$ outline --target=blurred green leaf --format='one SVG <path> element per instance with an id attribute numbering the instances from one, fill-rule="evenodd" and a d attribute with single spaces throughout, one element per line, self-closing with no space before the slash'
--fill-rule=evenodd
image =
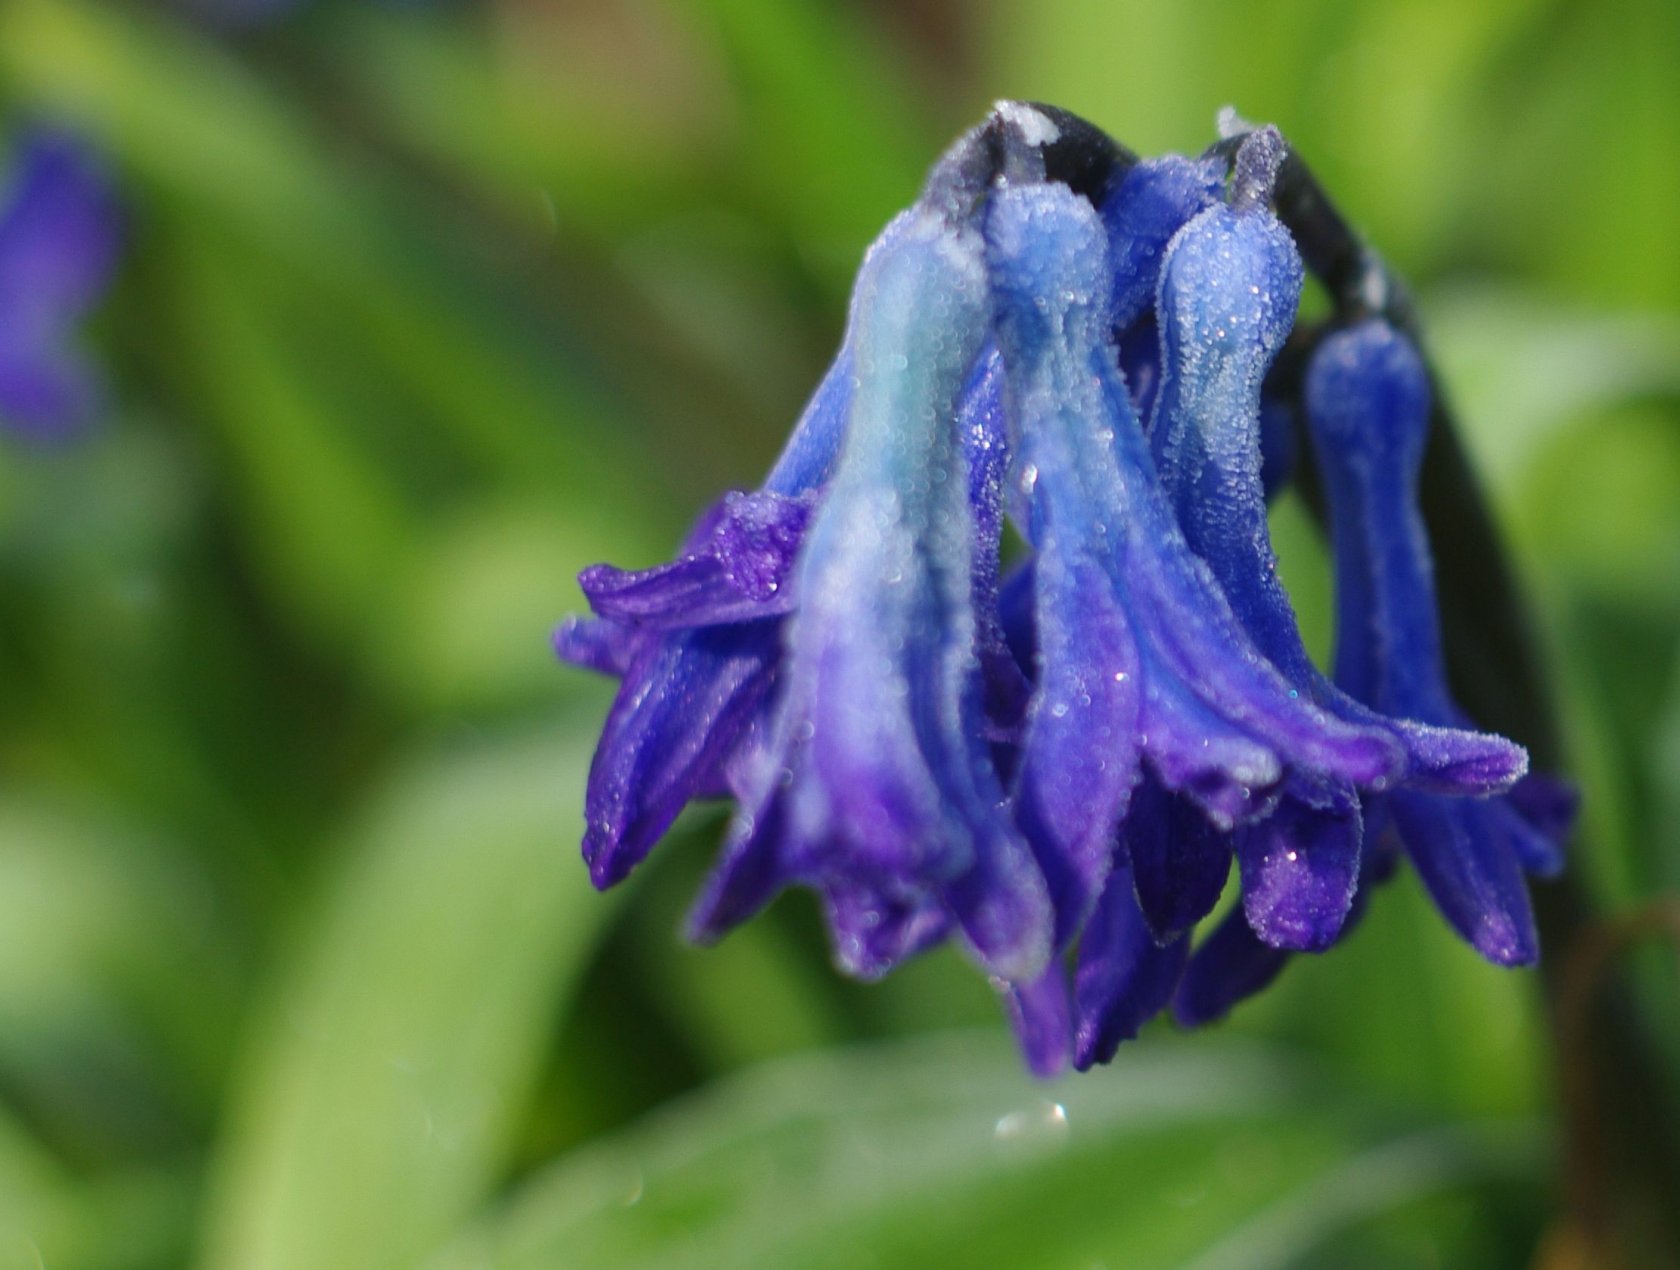
<path id="1" fill-rule="evenodd" d="M 344 857 L 253 1035 L 217 1164 L 205 1264 L 242 1270 L 324 1270 L 406 1265 L 437 1243 L 493 1185 L 554 1026 L 600 924 L 614 907 L 592 893 L 567 841 L 577 826 L 586 752 L 568 728 L 531 736 L 483 738 L 406 766 L 375 799 L 343 843 Z"/>
<path id="2" fill-rule="evenodd" d="M 147 1270 L 180 1264 L 187 1254 L 197 1178 L 177 1171 L 137 1169 L 89 1179 L 76 1176 L 29 1139 L 28 1131 L 0 1114 L 0 1267 L 33 1270 L 46 1266 L 59 1270 Z"/>
<path id="3" fill-rule="evenodd" d="M 225 1034 L 236 1008 L 225 937 L 202 883 L 176 849 L 74 803 L 13 795 L 0 802 L 0 1084 L 25 1106 L 56 1147 L 74 1159 L 139 1159 L 151 1152 L 179 1151 L 192 1134 L 192 1121 L 209 1119 L 227 1058 Z M 191 998 L 181 996 L 178 985 L 189 975 L 195 984 Z"/>
<path id="4" fill-rule="evenodd" d="M 431 1264 L 429 1270 L 542 1267 L 828 1266 L 936 1264 L 1173 1266 L 1291 1265 L 1330 1233 L 1428 1193 L 1532 1174 L 1544 1154 L 1532 1129 L 1507 1124 L 1426 1131 L 1398 1125 L 1306 1073 L 1299 1056 L 1210 1041 L 1127 1050 L 1111 1069 L 1048 1086 L 1031 1083 L 994 1031 L 784 1061 L 749 1071 L 565 1162 L 522 1191 L 500 1215 Z M 1230 1259 L 1239 1248 L 1253 1248 L 1254 1260 Z"/>
<path id="5" fill-rule="evenodd" d="M 299 337 L 324 327 L 365 346 L 412 387 L 475 462 L 500 475 L 529 480 L 563 472 L 573 496 L 600 505 L 619 489 L 625 436 L 602 421 L 607 413 L 590 389 L 568 379 L 562 360 L 533 347 L 528 336 L 482 306 L 482 280 L 453 268 L 421 230 L 410 191 L 388 191 L 368 166 L 326 144 L 326 127 L 298 104 L 278 95 L 215 45 L 149 13 L 59 0 L 20 0 L 0 14 L 0 71 L 30 103 L 76 120 L 111 150 L 190 242 L 205 233 L 248 254 L 227 270 L 230 282 L 252 273 L 267 281 L 280 270 L 308 312 Z"/>
<path id="6" fill-rule="evenodd" d="M 1503 287 L 1462 287 L 1430 297 L 1425 311 L 1432 352 L 1451 391 L 1457 414 L 1479 469 L 1499 496 L 1510 499 L 1542 450 L 1570 425 L 1592 426 L 1595 414 L 1645 398 L 1680 396 L 1680 315 L 1652 312 L 1588 312 Z"/>

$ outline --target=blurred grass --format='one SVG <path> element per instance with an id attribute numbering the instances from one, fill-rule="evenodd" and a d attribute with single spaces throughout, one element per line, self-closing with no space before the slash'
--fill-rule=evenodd
<path id="1" fill-rule="evenodd" d="M 1410 880 L 1387 890 L 1346 949 L 1298 964 L 1223 1030 L 1174 1043 L 1159 1024 L 1112 1069 L 1040 1090 L 1014 1066 L 986 983 L 947 951 L 871 988 L 832 975 L 810 903 L 795 896 L 712 952 L 681 948 L 672 933 L 718 832 L 716 816 L 693 815 L 617 902 L 590 896 L 574 856 L 583 768 L 607 687 L 549 662 L 547 629 L 580 601 L 571 576 L 592 560 L 655 561 L 717 488 L 755 480 L 834 343 L 855 260 L 948 138 L 1004 94 L 1064 103 L 1143 151 L 1199 148 L 1221 103 L 1282 125 L 1347 210 L 1422 291 L 1432 340 L 1539 607 L 1588 813 L 1576 865 L 1613 904 L 1680 885 L 1680 370 L 1680 179 L 1667 134 L 1680 102 L 1680 12 L 1662 1 L 1419 3 L 1166 4 L 638 0 L 402 6 L 319 0 L 260 25 L 217 25 L 161 4 L 12 0 L 0 10 L 0 111 L 70 120 L 110 152 L 128 200 L 125 270 L 91 335 L 118 407 L 89 444 L 59 453 L 0 448 L 0 1265 L 288 1267 L 665 1263 L 709 1249 L 730 1262 L 923 1264 L 937 1252 L 1039 1264 L 1524 1264 L 1546 1211 L 1545 1169 L 1488 1124 L 1547 1125 L 1554 1101 L 1535 978 L 1486 968 L 1452 938 Z M 1065 1103 L 1072 1130 L 1020 1158 L 995 1150 L 995 1122 L 1045 1098 Z M 1321 560 L 1301 517 L 1278 526 L 1309 632 L 1327 629 Z M 1642 966 L 1649 1012 L 1675 1023 L 1673 974 Z M 989 1040 L 890 1040 L 978 1023 Z"/>

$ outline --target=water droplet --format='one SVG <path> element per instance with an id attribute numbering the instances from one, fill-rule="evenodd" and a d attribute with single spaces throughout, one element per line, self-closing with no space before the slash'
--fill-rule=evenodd
<path id="1" fill-rule="evenodd" d="M 997 1142 L 1014 1145 L 1057 1145 L 1067 1138 L 1069 1124 L 1066 1111 L 1062 1104 L 1043 1100 L 1030 1107 L 1005 1114 L 996 1121 L 994 1128 L 994 1138 Z"/>

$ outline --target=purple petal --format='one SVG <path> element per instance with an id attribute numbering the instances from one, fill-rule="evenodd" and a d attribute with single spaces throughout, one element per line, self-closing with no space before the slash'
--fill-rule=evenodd
<path id="1" fill-rule="evenodd" d="M 579 574 L 580 585 L 598 616 L 628 625 L 665 630 L 743 622 L 787 614 L 794 606 L 793 567 L 810 512 L 810 501 L 771 494 L 730 493 L 708 512 L 691 538 L 695 548 L 674 562 L 635 572 L 600 563 Z"/>
<path id="2" fill-rule="evenodd" d="M 945 939 L 951 927 L 951 918 L 931 897 L 912 900 L 896 897 L 874 889 L 843 881 L 823 884 L 822 891 L 837 964 L 845 974 L 866 981 L 878 980 L 910 958 Z"/>
<path id="3" fill-rule="evenodd" d="M 1000 606 L 999 556 L 1003 525 L 1004 478 L 1010 461 L 1007 424 L 1004 408 L 1004 369 L 995 345 L 988 344 L 972 371 L 958 407 L 957 427 L 962 441 L 974 525 L 972 595 L 977 624 L 976 638 L 984 686 L 985 715 L 995 738 L 1014 740 L 1031 691 L 1023 668 L 1031 664 L 1016 661 L 1003 628 Z"/>
<path id="4" fill-rule="evenodd" d="M 1099 209 L 1107 233 L 1108 251 L 1113 277 L 1111 309 L 1117 327 L 1129 327 L 1154 303 L 1163 256 L 1170 240 L 1187 221 L 1218 199 L 1225 179 L 1219 160 L 1190 159 L 1177 155 L 1166 155 L 1133 165 Z"/>
<path id="5" fill-rule="evenodd" d="M 788 838 L 787 803 L 781 783 L 769 780 L 764 796 L 754 804 L 744 802 L 734 821 L 720 859 L 708 877 L 699 897 L 687 918 L 686 937 L 698 944 L 714 943 L 735 926 L 757 914 L 785 888 L 804 880 L 795 864 L 784 857 Z M 758 756 L 764 762 L 769 750 Z"/>
<path id="6" fill-rule="evenodd" d="M 1403 756 L 1387 734 L 1344 725 L 1303 698 L 1254 650 L 1204 564 L 1192 557 L 1158 487 L 1145 441 L 1108 346 L 1102 235 L 1087 205 L 1056 186 L 1002 190 L 994 199 L 988 229 L 998 340 L 1005 362 L 1012 415 L 1021 436 L 1021 469 L 1031 474 L 1034 508 L 1030 532 L 1042 553 L 1041 527 L 1058 538 L 1055 550 L 1085 554 L 1100 566 L 1137 649 L 1145 710 L 1154 701 L 1156 729 L 1139 734 L 1138 743 L 1173 783 L 1183 783 L 1229 820 L 1278 775 L 1278 760 L 1376 782 L 1397 769 Z M 1228 769 L 1192 764 L 1192 755 L 1214 751 L 1215 742 L 1232 764 Z M 1045 647 L 1047 624 L 1070 620 L 1066 614 L 1040 611 L 1035 618 L 1037 643 Z M 1106 736 L 1116 737 L 1126 720 L 1112 720 Z M 1106 673 L 1127 673 L 1128 666 L 1111 665 Z"/>
<path id="7" fill-rule="evenodd" d="M 1141 734 L 1148 739 L 1150 770 L 1165 788 L 1188 795 L 1215 826 L 1224 830 L 1266 814 L 1275 803 L 1274 788 L 1282 778 L 1283 768 L 1277 753 L 1221 717 L 1170 673 L 1149 674 L 1150 690 L 1141 708 Z"/>
<path id="8" fill-rule="evenodd" d="M 1506 839 L 1525 872 L 1544 878 L 1555 877 L 1563 868 L 1566 862 L 1561 838 L 1536 825 L 1521 814 L 1510 797 L 1493 800 L 1489 809 L 1491 821 L 1496 831 Z"/>
<path id="9" fill-rule="evenodd" d="M 1017 817 L 1043 868 L 1057 911 L 1056 948 L 1065 947 L 1099 895 L 1113 861 L 1115 832 L 1139 774 L 1139 680 L 1137 656 L 1125 615 L 1105 586 L 1103 570 L 1086 555 L 1064 553 L 1052 527 L 1041 525 L 1041 547 L 1036 566 L 1039 610 L 1045 615 L 1037 686 L 1030 705 L 1018 775 Z"/>
<path id="10" fill-rule="evenodd" d="M 1020 562 L 1002 581 L 999 594 L 998 612 L 1003 636 L 1012 658 L 1024 673 L 1036 665 L 1037 640 L 1034 611 L 1037 592 L 1033 558 L 1029 557 Z"/>
<path id="11" fill-rule="evenodd" d="M 1441 792 L 1484 794 L 1508 786 L 1526 767 L 1526 755 L 1501 738 L 1384 719 L 1339 690 L 1317 671 L 1306 651 L 1270 543 L 1261 466 L 1260 393 L 1266 370 L 1292 328 L 1302 280 L 1301 262 L 1287 231 L 1261 204 L 1242 210 L 1217 205 L 1199 214 L 1173 240 L 1163 267 L 1160 297 L 1163 377 L 1150 436 L 1161 474 L 1191 548 L 1208 566 L 1255 644 L 1301 694 L 1349 724 L 1386 727 L 1405 750 L 1408 781 Z M 1386 783 L 1341 774 L 1355 784 L 1379 789 Z"/>
<path id="12" fill-rule="evenodd" d="M 974 516 L 954 412 L 985 333 L 984 284 L 977 243 L 924 209 L 903 216 L 865 265 L 854 310 L 855 402 L 842 457 L 807 536 L 798 581 L 801 605 L 790 626 L 787 686 L 779 711 L 784 767 L 792 773 L 790 833 L 818 878 L 895 877 L 902 895 L 938 895 L 982 965 L 1008 980 L 1036 979 L 1049 959 L 1052 919 L 1044 881 L 1006 811 L 983 725 L 973 589 Z"/>
<path id="13" fill-rule="evenodd" d="M 1240 871 L 1244 909 L 1249 923 L 1262 942 L 1281 949 L 1314 952 L 1328 948 L 1339 936 L 1350 911 L 1359 879 L 1362 830 L 1358 800 L 1350 798 L 1338 805 L 1315 806 L 1287 791 L 1271 816 L 1237 831 L 1234 841 Z"/>
<path id="14" fill-rule="evenodd" d="M 1215 908 L 1229 874 L 1232 846 L 1231 836 L 1216 829 L 1193 803 L 1146 780 L 1134 793 L 1131 808 L 1120 832 L 1130 862 L 1139 907 L 1157 942 L 1166 943 L 1189 929 Z"/>
<path id="15" fill-rule="evenodd" d="M 1399 790 L 1392 795 L 1392 815 L 1407 851 L 1437 906 L 1459 934 L 1489 960 L 1507 966 L 1531 964 L 1538 958 L 1538 940 L 1522 870 L 1513 847 L 1491 821 L 1495 809 L 1483 800 L 1448 800 Z"/>
<path id="16" fill-rule="evenodd" d="M 1297 415 L 1293 402 L 1263 396 L 1260 409 L 1260 443 L 1261 457 L 1260 476 L 1264 497 L 1269 504 L 1289 485 L 1298 462 Z"/>
<path id="17" fill-rule="evenodd" d="M 741 621 L 759 605 L 728 588 L 722 565 L 709 555 L 692 556 L 643 570 L 625 570 L 606 564 L 593 565 L 581 571 L 577 579 L 592 609 L 599 617 L 623 625 L 660 630 L 668 630 Z"/>
<path id="18" fill-rule="evenodd" d="M 786 445 L 763 484 L 764 491 L 791 497 L 821 488 L 827 483 L 841 448 L 852 403 L 854 366 L 850 343 L 856 319 L 856 294 L 841 348 L 794 427 Z M 891 226 L 868 251 L 875 253 L 895 230 Z"/>
<path id="19" fill-rule="evenodd" d="M 551 643 L 559 660 L 606 675 L 623 678 L 647 638 L 632 629 L 610 621 L 573 616 L 563 620 L 553 634 Z"/>
<path id="20" fill-rule="evenodd" d="M 638 575 L 602 568 L 588 578 L 608 609 L 622 592 L 630 615 L 670 629 L 633 630 L 618 623 L 569 620 L 554 635 L 556 650 L 565 661 L 625 677 L 592 764 L 584 852 L 597 885 L 611 885 L 639 862 L 689 799 L 745 789 L 743 750 L 758 744 L 780 653 L 781 622 L 738 619 L 783 611 L 789 603 L 782 583 L 810 502 L 833 469 L 851 409 L 854 379 L 850 327 L 844 344 L 795 427 L 761 494 L 722 499 L 699 519 L 677 564 Z M 871 247 L 871 258 L 881 252 L 904 227 L 902 217 Z M 695 627 L 696 621 L 727 618 L 709 627 Z M 731 608 L 737 595 L 748 601 L 739 609 Z"/>
<path id="21" fill-rule="evenodd" d="M 1073 1007 L 1066 969 L 1058 962 L 1051 965 L 1039 979 L 1031 983 L 1006 985 L 1003 992 L 1005 1008 L 1023 1054 L 1032 1073 L 1042 1079 L 1051 1079 L 1064 1073 L 1072 1058 L 1074 1034 Z"/>
<path id="22" fill-rule="evenodd" d="M 1152 312 L 1126 330 L 1118 341 L 1117 350 L 1122 376 L 1137 417 L 1144 421 L 1150 420 L 1160 376 L 1159 336 Z"/>
<path id="23" fill-rule="evenodd" d="M 1116 868 L 1080 941 L 1075 976 L 1076 1015 L 1074 1065 L 1080 1071 L 1111 1060 L 1120 1042 L 1131 1038 L 1170 1001 L 1185 966 L 1189 943 L 1182 935 L 1164 946 L 1157 944 L 1135 900 L 1128 868 Z"/>
<path id="24" fill-rule="evenodd" d="M 989 833 L 976 838 L 973 864 L 941 889 L 941 896 L 966 941 L 988 972 L 1017 983 L 1040 974 L 1052 955 L 1055 915 L 1043 873 L 1027 844 L 1001 814 L 996 804 Z"/>
<path id="25" fill-rule="evenodd" d="M 606 721 L 590 774 L 586 800 L 587 821 L 583 850 L 594 884 L 604 888 L 623 879 L 645 856 L 687 802 L 705 788 L 716 787 L 718 768 L 725 762 L 769 693 L 778 646 L 779 624 L 764 622 L 740 627 L 707 628 L 650 642 L 635 656 Z"/>
<path id="26" fill-rule="evenodd" d="M 780 602 L 791 608 L 791 602 L 782 600 L 810 517 L 813 499 L 810 495 L 794 498 L 769 492 L 749 493 L 732 492 L 724 497 L 724 513 L 715 529 L 710 552 L 721 564 L 729 584 L 743 596 L 769 604 Z"/>
<path id="27" fill-rule="evenodd" d="M 1266 944 L 1259 940 L 1241 908 L 1228 913 L 1191 955 L 1173 1000 L 1174 1017 L 1183 1027 L 1197 1027 L 1222 1019 L 1236 1004 L 1266 988 L 1288 963 L 1292 953 Z"/>
<path id="28" fill-rule="evenodd" d="M 1463 716 L 1448 691 L 1427 533 L 1417 506 L 1417 486 L 1432 413 L 1428 371 L 1410 341 L 1385 323 L 1372 320 L 1330 336 L 1316 349 L 1304 384 L 1307 415 L 1327 493 L 1337 568 L 1338 677 L 1380 709 L 1424 721 L 1411 726 L 1421 734 L 1425 724 L 1458 724 Z M 1412 795 L 1391 807 L 1401 836 L 1443 913 L 1483 954 L 1504 965 L 1531 959 L 1537 949 L 1520 867 L 1544 874 L 1561 866 L 1560 833 L 1572 813 L 1572 797 L 1556 782 L 1530 775 L 1494 801 L 1459 805 Z M 1527 757 L 1520 748 L 1494 737 L 1503 752 L 1486 755 L 1471 780 L 1500 772 L 1508 783 L 1523 775 Z"/>
<path id="29" fill-rule="evenodd" d="M 1505 797 L 1506 804 L 1521 819 L 1522 827 L 1512 830 L 1525 868 L 1539 876 L 1552 877 L 1562 870 L 1566 860 L 1564 849 L 1573 831 L 1579 812 L 1580 798 L 1578 790 L 1567 782 L 1538 773 L 1531 773 L 1515 784 Z"/>

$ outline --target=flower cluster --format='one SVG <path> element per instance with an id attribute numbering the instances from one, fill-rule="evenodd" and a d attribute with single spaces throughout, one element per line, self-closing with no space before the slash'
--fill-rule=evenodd
<path id="1" fill-rule="evenodd" d="M 74 434 L 90 422 L 98 399 L 97 380 L 73 345 L 78 325 L 109 284 L 116 263 L 118 236 L 115 196 L 100 164 L 80 141 L 62 132 L 38 130 L 19 137 L 6 190 L 0 193 L 0 428 L 38 440 L 52 440 Z"/>
<path id="2" fill-rule="evenodd" d="M 674 562 L 638 572 L 597 565 L 580 576 L 595 617 L 568 620 L 555 636 L 560 657 L 622 679 L 590 773 L 584 855 L 598 887 L 625 878 L 692 798 L 731 796 L 740 808 L 690 924 L 693 938 L 713 940 L 795 884 L 820 897 L 841 969 L 871 979 L 935 943 L 954 938 L 1000 988 L 1031 1067 L 1042 1074 L 1100 1062 L 1168 1005 L 1187 1025 L 1215 1018 L 1271 980 L 1292 953 L 1324 951 L 1349 931 L 1371 886 L 1406 852 L 1452 926 L 1490 961 L 1522 965 L 1538 954 L 1523 872 L 1555 870 L 1572 807 L 1564 789 L 1529 776 L 1522 748 L 1472 728 L 1447 693 L 1428 545 L 1416 502 L 1416 474 L 1431 415 L 1431 379 L 1409 338 L 1379 314 L 1352 316 L 1298 349 L 1288 385 L 1270 371 L 1295 327 L 1304 270 L 1294 240 L 1271 208 L 1286 150 L 1275 129 L 1248 130 L 1200 158 L 1136 159 L 1084 121 L 1046 107 L 1004 102 L 936 165 L 917 203 L 890 224 L 863 260 L 841 349 L 761 489 L 727 495 L 701 518 Z M 1336 567 L 1338 632 L 1333 675 L 1309 660 L 1269 542 L 1266 498 L 1287 479 L 1302 419 L 1327 496 Z M 1235 860 L 1241 899 L 1193 949 L 1193 931 L 1219 903 Z M 1007 518 L 1028 548 L 1005 568 L 1000 546 Z"/>

